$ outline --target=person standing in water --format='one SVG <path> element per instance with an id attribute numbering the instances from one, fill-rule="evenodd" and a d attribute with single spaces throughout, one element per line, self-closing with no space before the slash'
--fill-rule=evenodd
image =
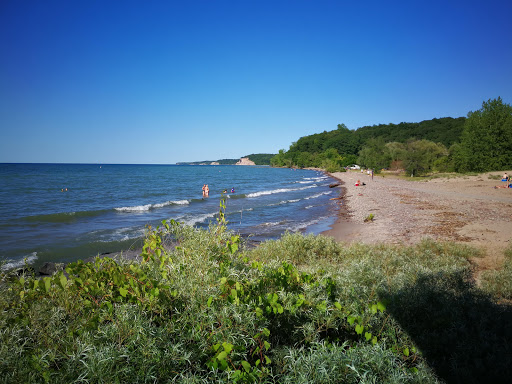
<path id="1" fill-rule="evenodd" d="M 205 191 L 204 189 L 205 195 L 205 197 L 209 197 L 209 188 L 207 183 L 205 186 Z"/>
<path id="2" fill-rule="evenodd" d="M 206 184 L 203 184 L 202 191 L 202 197 L 204 198 L 206 195 Z"/>

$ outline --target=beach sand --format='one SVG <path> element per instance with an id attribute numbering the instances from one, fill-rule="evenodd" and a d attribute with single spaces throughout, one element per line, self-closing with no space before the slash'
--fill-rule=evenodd
<path id="1" fill-rule="evenodd" d="M 493 172 L 481 174 L 477 176 L 461 176 L 450 178 L 439 178 L 426 181 L 410 181 L 386 175 L 375 175 L 373 179 L 365 173 L 358 171 L 351 171 L 330 174 L 342 182 L 339 219 L 330 230 L 323 233 L 341 242 L 357 242 L 369 244 L 387 243 L 408 245 L 416 243 L 427 237 L 440 241 L 453 241 L 469 244 L 482 250 L 483 257 L 471 261 L 474 265 L 476 279 L 483 270 L 499 268 L 503 260 L 503 251 L 512 244 L 512 188 L 494 190 L 494 186 L 505 185 L 505 183 L 495 179 L 489 179 L 489 175 L 500 175 L 504 172 Z M 363 222 L 371 214 L 375 215 L 373 222 Z M 366 186 L 354 186 L 357 180 L 364 182 Z"/>

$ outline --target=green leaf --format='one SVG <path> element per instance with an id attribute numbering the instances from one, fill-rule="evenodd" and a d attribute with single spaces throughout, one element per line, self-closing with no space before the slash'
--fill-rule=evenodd
<path id="1" fill-rule="evenodd" d="M 43 280 L 45 285 L 45 289 L 47 293 L 48 292 L 50 291 L 51 283 L 51 278 L 47 277 L 43 278 Z"/>
<path id="2" fill-rule="evenodd" d="M 224 352 L 225 350 L 226 354 L 229 354 L 231 352 L 233 345 L 229 343 L 225 342 L 223 342 L 222 346 L 224 347 Z"/>
<path id="3" fill-rule="evenodd" d="M 319 311 L 326 311 L 327 307 L 327 303 L 324 301 L 323 301 L 316 306 Z"/>
<path id="4" fill-rule="evenodd" d="M 210 296 L 207 302 L 207 307 L 210 307 L 213 300 L 213 298 L 214 297 Z"/>
<path id="5" fill-rule="evenodd" d="M 373 337 L 371 343 L 372 341 L 372 345 L 375 345 L 376 344 L 378 340 L 376 336 Z"/>
<path id="6" fill-rule="evenodd" d="M 340 310 L 342 309 L 342 307 L 340 303 L 339 302 L 335 302 L 334 304 L 337 309 Z"/>
<path id="7" fill-rule="evenodd" d="M 270 347 L 270 343 L 269 343 L 266 341 L 264 341 L 264 345 L 266 350 L 267 350 L 267 352 Z"/>
<path id="8" fill-rule="evenodd" d="M 249 373 L 251 369 L 251 365 L 246 361 L 245 360 L 241 362 L 242 365 L 244 369 L 247 373 Z"/>
<path id="9" fill-rule="evenodd" d="M 365 332 L 365 337 L 368 342 L 372 337 L 372 333 L 369 332 Z"/>
<path id="10" fill-rule="evenodd" d="M 124 288 L 120 287 L 119 290 L 119 294 L 120 292 L 121 296 L 126 297 L 126 296 L 128 292 L 128 290 Z"/>
<path id="11" fill-rule="evenodd" d="M 382 312 L 383 312 L 387 309 L 386 308 L 385 304 L 379 301 L 377 304 L 378 309 Z"/>
<path id="12" fill-rule="evenodd" d="M 265 354 L 264 358 L 265 356 L 265 360 L 267 365 L 271 364 L 271 359 L 267 356 Z"/>
<path id="13" fill-rule="evenodd" d="M 374 303 L 371 307 L 371 311 L 373 314 L 377 313 L 378 309 L 377 305 L 375 304 Z"/>
<path id="14" fill-rule="evenodd" d="M 106 301 L 105 303 L 104 301 L 104 305 L 107 306 L 108 310 L 111 315 L 113 308 L 113 307 L 110 301 Z"/>
<path id="15" fill-rule="evenodd" d="M 404 355 L 408 357 L 410 354 L 409 348 L 405 348 L 403 352 L 404 352 Z"/>
<path id="16" fill-rule="evenodd" d="M 351 325 L 353 325 L 356 319 L 355 317 L 351 316 L 350 315 L 347 319 L 348 323 Z"/>
<path id="17" fill-rule="evenodd" d="M 67 285 L 67 279 L 65 275 L 63 274 L 61 274 L 59 279 L 60 281 L 60 283 L 63 289 L 65 289 Z"/>
<path id="18" fill-rule="evenodd" d="M 364 326 L 358 324 L 357 326 L 356 324 L 355 330 L 357 334 L 361 335 L 364 330 Z"/>

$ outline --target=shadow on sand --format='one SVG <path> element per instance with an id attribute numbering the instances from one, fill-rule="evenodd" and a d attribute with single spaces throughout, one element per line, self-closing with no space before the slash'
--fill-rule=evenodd
<path id="1" fill-rule="evenodd" d="M 392 315 L 408 333 L 422 352 L 424 358 L 435 371 L 439 378 L 448 383 L 512 383 L 512 306 L 500 305 L 494 302 L 474 285 L 468 273 L 441 273 L 432 275 L 423 275 L 415 283 L 387 297 L 390 303 L 388 309 Z"/>

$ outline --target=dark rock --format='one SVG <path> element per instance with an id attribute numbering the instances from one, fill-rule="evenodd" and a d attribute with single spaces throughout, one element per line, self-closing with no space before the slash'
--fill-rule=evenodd
<path id="1" fill-rule="evenodd" d="M 339 182 L 337 183 L 333 183 L 328 186 L 331 188 L 333 188 L 341 185 L 341 183 Z"/>

